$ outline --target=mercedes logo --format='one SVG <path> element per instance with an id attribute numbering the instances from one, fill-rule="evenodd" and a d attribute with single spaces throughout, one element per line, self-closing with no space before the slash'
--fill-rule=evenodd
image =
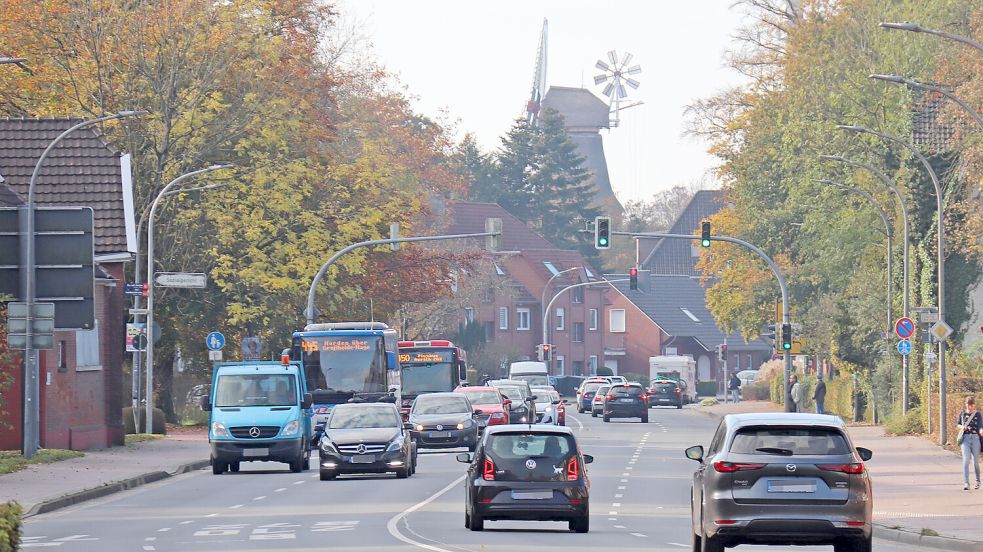
<path id="1" fill-rule="evenodd" d="M 528 459 L 525 464 L 526 468 L 530 470 L 531 470 L 535 469 L 537 465 L 536 461 L 532 459 Z"/>
<path id="2" fill-rule="evenodd" d="M 443 430 L 443 426 L 439 424 L 437 425 L 436 426 L 436 430 L 440 431 Z"/>
<path id="3" fill-rule="evenodd" d="M 786 466 L 786 470 L 789 472 L 795 472 L 797 468 L 798 467 L 794 464 L 787 464 Z"/>
<path id="4" fill-rule="evenodd" d="M 261 430 L 257 427 L 254 426 L 249 429 L 248 433 L 251 438 L 257 438 L 261 435 Z"/>
<path id="5" fill-rule="evenodd" d="M 356 453 L 359 454 L 363 454 L 366 452 L 366 448 L 364 444 L 359 444 L 356 448 Z"/>

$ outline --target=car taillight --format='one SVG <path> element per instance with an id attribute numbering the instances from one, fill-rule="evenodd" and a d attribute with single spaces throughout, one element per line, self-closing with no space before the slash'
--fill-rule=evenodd
<path id="1" fill-rule="evenodd" d="M 613 394 L 607 394 L 605 397 L 606 399 L 611 400 L 615 398 Z"/>
<path id="2" fill-rule="evenodd" d="M 644 394 L 640 395 L 640 397 L 642 400 L 646 400 L 648 399 L 648 395 Z"/>
<path id="3" fill-rule="evenodd" d="M 754 470 L 763 468 L 767 464 L 761 463 L 735 463 L 722 461 L 718 461 L 713 464 L 715 471 L 722 473 L 731 473 L 739 471 Z"/>
<path id="4" fill-rule="evenodd" d="M 483 465 L 483 480 L 495 480 L 495 466 L 493 461 L 489 458 L 485 458 Z"/>
<path id="5" fill-rule="evenodd" d="M 569 458 L 566 468 L 567 480 L 570 481 L 575 481 L 579 479 L 579 465 L 576 457 Z"/>
<path id="6" fill-rule="evenodd" d="M 851 463 L 849 464 L 816 465 L 816 467 L 822 470 L 840 472 L 848 474 L 862 474 L 864 471 L 864 463 Z"/>
<path id="7" fill-rule="evenodd" d="M 674 391 L 674 393 L 679 394 L 681 394 L 681 389 L 677 388 Z"/>

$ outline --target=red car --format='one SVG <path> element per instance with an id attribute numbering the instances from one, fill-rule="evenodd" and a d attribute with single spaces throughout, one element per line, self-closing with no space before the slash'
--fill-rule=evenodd
<path id="1" fill-rule="evenodd" d="M 475 411 L 482 412 L 476 419 L 481 429 L 488 426 L 509 424 L 509 406 L 512 402 L 503 396 L 496 387 L 477 387 L 463 386 L 457 388 L 454 392 L 465 394 L 471 403 Z"/>

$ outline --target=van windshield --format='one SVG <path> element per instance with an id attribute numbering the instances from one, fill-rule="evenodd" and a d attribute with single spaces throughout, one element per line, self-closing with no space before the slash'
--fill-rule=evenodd
<path id="1" fill-rule="evenodd" d="M 275 406 L 290 406 L 298 404 L 298 399 L 295 376 L 288 374 L 245 374 L 241 375 L 219 375 L 215 395 L 215 407 Z"/>
<path id="2" fill-rule="evenodd" d="M 518 381 L 525 381 L 531 386 L 550 386 L 549 377 L 544 375 L 529 374 L 531 375 L 513 375 L 510 379 Z"/>

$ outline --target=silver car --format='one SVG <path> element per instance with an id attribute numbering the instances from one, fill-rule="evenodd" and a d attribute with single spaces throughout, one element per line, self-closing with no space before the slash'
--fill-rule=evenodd
<path id="1" fill-rule="evenodd" d="M 701 463 L 694 475 L 691 497 L 694 550 L 705 552 L 723 552 L 725 548 L 745 544 L 798 545 L 833 544 L 835 552 L 871 552 L 873 502 L 870 479 L 863 463 L 872 457 L 872 451 L 854 447 L 842 421 L 835 416 L 791 413 L 725 415 L 707 450 L 700 445 L 686 449 L 686 456 Z"/>

